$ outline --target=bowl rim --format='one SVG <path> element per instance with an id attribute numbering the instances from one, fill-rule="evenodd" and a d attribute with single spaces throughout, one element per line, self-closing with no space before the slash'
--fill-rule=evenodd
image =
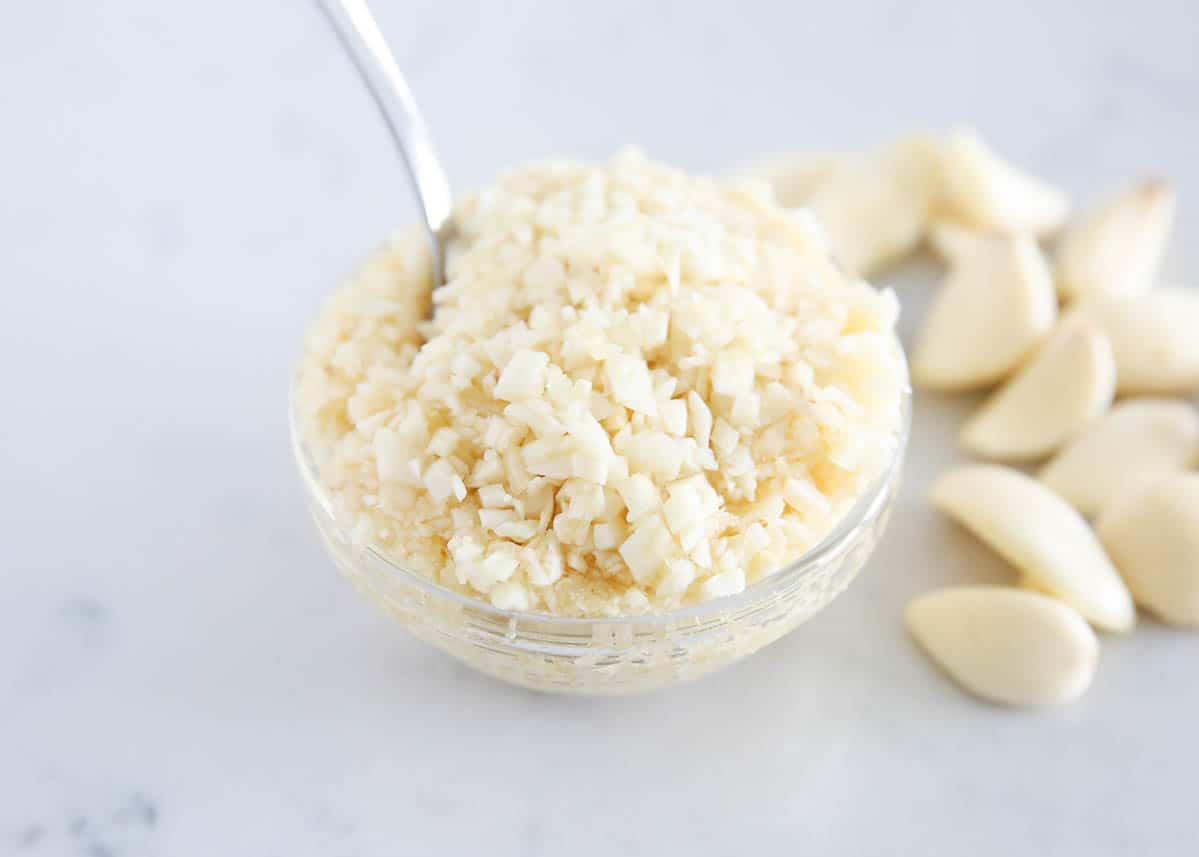
<path id="1" fill-rule="evenodd" d="M 647 628 L 694 622 L 759 604 L 778 591 L 816 571 L 829 556 L 837 554 L 856 538 L 864 526 L 878 517 L 886 503 L 893 482 L 902 468 L 911 432 L 913 404 L 906 357 L 897 339 L 896 345 L 903 372 L 900 393 L 900 418 L 889 459 L 870 485 L 829 532 L 814 546 L 788 565 L 754 582 L 738 593 L 667 611 L 613 616 L 559 616 L 549 613 L 501 609 L 479 598 L 461 593 L 399 564 L 374 543 L 353 545 L 358 549 L 370 555 L 389 571 L 428 595 L 449 601 L 482 614 L 498 624 L 512 626 L 531 623 L 568 629 L 593 628 L 597 626 Z M 350 541 L 345 529 L 338 525 L 330 501 L 319 480 L 316 462 L 301 440 L 296 403 L 297 384 L 294 375 L 288 402 L 291 446 L 307 493 L 338 531 Z"/>

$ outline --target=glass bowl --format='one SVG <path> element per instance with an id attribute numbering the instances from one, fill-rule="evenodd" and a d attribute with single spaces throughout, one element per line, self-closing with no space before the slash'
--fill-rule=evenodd
<path id="1" fill-rule="evenodd" d="M 292 442 L 312 513 L 324 542 L 338 568 L 362 594 L 417 637 L 440 648 L 474 668 L 507 682 L 537 690 L 581 694 L 601 694 L 656 689 L 695 679 L 748 656 L 796 628 L 842 593 L 868 560 L 883 535 L 898 490 L 910 427 L 911 391 L 902 394 L 902 420 L 893 454 L 885 469 L 841 521 L 818 545 L 787 567 L 756 582 L 738 594 L 663 613 L 611 618 L 578 618 L 505 610 L 449 589 L 396 564 L 374 546 L 357 544 L 333 516 L 314 462 L 298 438 L 294 406 L 291 415 Z"/>

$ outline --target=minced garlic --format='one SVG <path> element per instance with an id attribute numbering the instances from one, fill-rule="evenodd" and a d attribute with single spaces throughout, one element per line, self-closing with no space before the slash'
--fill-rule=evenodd
<path id="1" fill-rule="evenodd" d="M 697 179 L 626 152 L 603 166 L 556 162 L 529 166 L 462 200 L 455 213 L 457 236 L 448 247 L 448 282 L 431 295 L 428 257 L 418 233 L 403 233 L 331 297 L 309 335 L 296 384 L 300 431 L 337 516 L 358 541 L 372 543 L 410 570 L 505 609 L 592 616 L 658 611 L 732 594 L 797 559 L 824 536 L 879 473 L 895 447 L 905 375 L 894 337 L 895 298 L 845 274 L 832 263 L 819 229 L 805 212 L 780 209 L 764 184 Z"/>

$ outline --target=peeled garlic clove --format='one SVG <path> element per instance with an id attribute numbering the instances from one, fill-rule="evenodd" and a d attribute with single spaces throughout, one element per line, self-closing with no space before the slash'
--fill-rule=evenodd
<path id="1" fill-rule="evenodd" d="M 1159 180 L 1149 180 L 1141 183 L 1111 199 L 1086 215 L 1065 232 L 1058 249 L 1056 269 L 1059 292 L 1066 300 L 1139 294 L 1149 289 L 1154 283 L 1174 218 L 1175 194 L 1170 186 Z"/>
<path id="2" fill-rule="evenodd" d="M 1140 295 L 1087 300 L 1076 303 L 1069 309 L 1069 316 L 1087 319 L 1101 326 L 1111 341 L 1117 369 L 1117 390 L 1120 395 L 1189 393 L 1199 389 L 1199 290 L 1175 287 L 1160 287 Z"/>
<path id="3" fill-rule="evenodd" d="M 950 265 L 962 258 L 972 255 L 980 246 L 987 244 L 1001 234 L 983 230 L 974 229 L 949 220 L 937 219 L 928 227 L 926 238 L 935 255 L 945 264 Z"/>
<path id="4" fill-rule="evenodd" d="M 1180 473 L 1166 477 L 1114 501 L 1102 514 L 1096 526 L 1098 536 L 1122 574 L 1136 601 L 1167 622 L 1180 625 L 1199 626 L 1199 473 Z"/>
<path id="5" fill-rule="evenodd" d="M 1133 491 L 1139 483 L 1192 467 L 1199 459 L 1199 411 L 1186 402 L 1162 399 L 1142 399 L 1121 402 L 1086 429 L 1060 452 L 1041 472 L 1042 481 L 1086 516 L 1094 516 L 1117 495 Z"/>
<path id="6" fill-rule="evenodd" d="M 876 153 L 849 161 L 839 166 L 814 192 L 807 204 L 824 228 L 834 255 L 845 266 L 862 275 L 867 275 L 907 254 L 915 248 L 923 235 L 931 207 L 939 191 L 939 150 L 935 141 L 922 136 L 912 136 L 901 140 Z"/>
<path id="7" fill-rule="evenodd" d="M 1098 663 L 1099 647 L 1095 634 L 1077 611 L 1044 595 L 1000 586 L 962 586 L 930 592 L 913 599 L 905 610 L 905 623 L 912 636 L 951 677 L 970 692 L 993 702 L 1017 706 L 1062 704 L 1078 698 L 1090 685 Z"/>
<path id="8" fill-rule="evenodd" d="M 771 187 L 780 205 L 788 208 L 802 206 L 816 190 L 842 166 L 847 163 L 848 158 L 827 154 L 797 154 L 772 157 L 739 169 L 737 175 L 765 180 Z"/>
<path id="9" fill-rule="evenodd" d="M 1070 210 L 1069 198 L 1063 192 L 1042 180 L 1025 173 L 1003 160 L 985 144 L 976 132 L 964 130 L 952 133 L 944 148 L 943 171 L 945 200 L 952 217 L 971 227 L 1040 236 L 1054 232 L 1065 222 Z"/>
<path id="10" fill-rule="evenodd" d="M 1021 364 L 1052 329 L 1057 313 L 1056 297 L 1050 271 L 1036 243 L 1031 238 L 998 236 L 976 242 L 953 262 L 949 273 L 925 319 L 912 356 L 913 380 L 922 387 L 945 390 L 971 389 L 1001 381 Z"/>
<path id="11" fill-rule="evenodd" d="M 1022 573 L 1024 583 L 1052 595 L 1069 604 L 1095 625 L 1111 631 L 1128 631 L 1136 622 L 1131 596 L 1086 521 L 1076 511 L 1044 485 L 1018 471 L 994 465 L 973 465 L 955 468 L 938 479 L 933 488 L 932 503 L 973 532 Z"/>
<path id="12" fill-rule="evenodd" d="M 994 394 L 962 428 L 960 439 L 966 449 L 982 457 L 1010 460 L 1034 460 L 1049 455 L 1107 409 L 1114 397 L 1116 380 L 1114 359 L 1108 339 L 1096 325 L 1079 322 L 1061 325 L 1024 368 Z"/>

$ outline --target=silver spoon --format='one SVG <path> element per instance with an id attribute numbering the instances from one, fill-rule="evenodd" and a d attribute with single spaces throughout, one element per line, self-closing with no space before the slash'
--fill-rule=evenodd
<path id="1" fill-rule="evenodd" d="M 418 106 L 365 0 L 320 0 L 319 4 L 371 93 L 401 153 L 412 186 L 418 198 L 432 251 L 434 288 L 444 283 L 445 247 L 452 230 L 452 195 L 449 182 Z"/>

